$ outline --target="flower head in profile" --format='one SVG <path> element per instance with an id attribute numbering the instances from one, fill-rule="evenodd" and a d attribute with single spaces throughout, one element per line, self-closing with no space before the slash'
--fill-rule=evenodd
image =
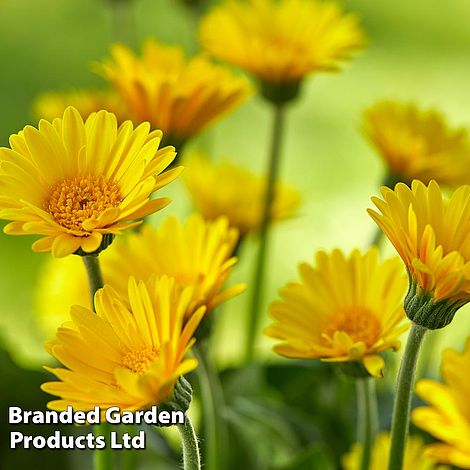
<path id="1" fill-rule="evenodd" d="M 445 470 L 447 467 L 438 466 L 437 461 L 430 456 L 426 455 L 424 444 L 421 438 L 417 436 L 410 436 L 407 442 L 404 455 L 403 470 Z M 389 461 L 391 439 L 389 433 L 380 433 L 376 438 L 372 451 L 369 470 L 384 470 L 384 463 Z M 342 457 L 342 466 L 343 470 L 360 470 L 361 466 L 361 458 L 362 450 L 361 445 L 356 443 L 348 454 Z"/>
<path id="2" fill-rule="evenodd" d="M 281 341 L 273 347 L 275 352 L 290 358 L 319 359 L 329 362 L 353 362 L 362 364 L 370 375 L 381 377 L 384 362 L 379 353 L 388 349 L 396 349 L 400 346 L 399 335 L 408 328 L 403 309 L 403 300 L 407 285 L 406 277 L 399 260 L 395 258 L 380 262 L 377 249 L 373 247 L 363 254 L 356 250 L 346 257 L 339 249 L 329 253 L 321 251 L 316 254 L 316 267 L 306 263 L 299 264 L 300 281 L 288 283 L 280 292 L 282 300 L 271 303 L 270 316 L 275 322 L 265 330 L 265 334 Z"/>
<path id="3" fill-rule="evenodd" d="M 461 354 L 451 349 L 444 351 L 441 369 L 444 383 L 426 379 L 420 380 L 416 386 L 417 394 L 430 405 L 419 407 L 413 411 L 412 418 L 414 424 L 434 436 L 439 442 L 428 445 L 427 450 L 428 455 L 440 462 L 453 465 L 465 469 L 470 469 L 470 383 L 468 379 L 470 375 L 470 340 L 467 340 L 465 351 Z"/>
<path id="4" fill-rule="evenodd" d="M 402 259 L 408 271 L 410 279 L 410 287 L 405 303 L 405 309 L 408 315 L 414 322 L 431 329 L 444 327 L 451 321 L 457 309 L 470 300 L 470 186 L 459 187 L 450 198 L 444 197 L 437 183 L 432 180 L 427 186 L 416 179 L 410 187 L 402 183 L 397 184 L 394 190 L 382 187 L 382 199 L 375 197 L 371 198 L 380 212 L 369 209 L 368 212 L 389 239 Z"/>
<path id="5" fill-rule="evenodd" d="M 226 216 L 231 226 L 237 227 L 241 235 L 257 230 L 260 226 L 262 219 L 266 182 L 265 178 L 253 174 L 247 170 L 227 162 L 216 164 L 209 161 L 204 155 L 194 154 L 186 161 L 187 167 L 184 177 L 184 182 L 190 193 L 196 208 L 203 214 L 205 218 L 211 220 L 221 216 Z M 277 184 L 272 207 L 271 221 L 278 221 L 292 216 L 296 211 L 300 203 L 300 197 L 297 191 L 281 184 Z"/>
<path id="6" fill-rule="evenodd" d="M 68 106 L 72 106 L 77 109 L 81 116 L 86 119 L 91 114 L 103 110 L 109 111 L 116 115 L 118 123 L 124 122 L 124 117 L 125 111 L 124 106 L 120 98 L 115 92 L 107 90 L 73 90 L 61 92 L 46 92 L 39 95 L 35 100 L 33 104 L 33 110 L 38 119 L 44 119 L 51 121 L 56 118 L 61 118 Z"/>
<path id="7" fill-rule="evenodd" d="M 148 39 L 143 44 L 141 56 L 137 56 L 130 48 L 119 43 L 112 46 L 110 59 L 104 61 L 99 68 L 100 72 L 116 89 L 126 104 L 130 116 L 135 122 L 149 121 L 154 129 L 162 129 L 165 135 L 165 141 L 172 144 L 181 144 L 215 120 L 226 114 L 246 100 L 251 93 L 250 87 L 246 80 L 235 75 L 227 68 L 214 64 L 203 55 L 198 55 L 191 59 L 186 59 L 180 47 L 162 45 L 152 39 Z"/>
<path id="8" fill-rule="evenodd" d="M 247 70 L 266 83 L 297 83 L 309 73 L 336 70 L 341 62 L 348 60 L 353 52 L 364 45 L 364 38 L 356 17 L 350 14 L 344 14 L 336 3 L 313 0 L 227 0 L 221 5 L 217 6 L 203 18 L 200 30 L 200 38 L 203 45 L 212 55 Z"/>
<path id="9" fill-rule="evenodd" d="M 111 286 L 124 298 L 127 294 L 128 277 L 132 275 L 138 280 L 146 282 L 154 276 L 158 277 L 166 275 L 174 278 L 177 285 L 181 288 L 191 287 L 191 298 L 185 313 L 188 319 L 200 306 L 205 306 L 207 313 L 221 303 L 242 292 L 246 286 L 239 284 L 224 288 L 236 261 L 232 254 L 238 239 L 238 231 L 228 226 L 227 219 L 222 217 L 212 221 L 205 221 L 199 214 L 192 214 L 184 224 L 172 216 L 168 218 L 156 229 L 146 223 L 139 232 L 132 232 L 116 241 L 112 250 L 105 250 L 100 256 L 101 265 L 105 282 Z M 91 308 L 86 275 L 81 262 L 76 256 L 63 259 L 50 258 L 44 267 L 36 295 L 36 308 L 38 324 L 45 333 L 54 332 L 58 325 L 65 321 L 70 306 L 76 304 Z M 75 279 L 71 286 L 68 279 Z"/>
<path id="10" fill-rule="evenodd" d="M 453 186 L 470 182 L 470 142 L 466 130 L 462 128 L 451 128 L 447 125 L 445 117 L 439 112 L 431 109 L 427 110 L 418 108 L 415 104 L 390 101 L 384 101 L 376 104 L 364 112 L 363 132 L 387 164 L 390 181 L 410 183 L 414 178 L 427 183 L 434 179 L 441 184 Z"/>
<path id="11" fill-rule="evenodd" d="M 158 130 L 150 132 L 150 124 L 144 123 L 135 128 L 129 120 L 118 127 L 115 115 L 106 111 L 91 114 L 85 122 L 75 108 L 70 107 L 65 110 L 63 118 L 57 118 L 52 121 L 40 120 L 38 129 L 30 126 L 10 137 L 11 148 L 0 148 L 0 218 L 12 221 L 4 229 L 5 233 L 18 235 L 35 234 L 43 236 L 33 244 L 33 251 L 44 252 L 52 251 L 55 257 L 62 257 L 80 250 L 85 254 L 94 252 L 100 248 L 104 235 L 114 235 L 139 224 L 140 219 L 164 207 L 170 202 L 168 198 L 150 199 L 151 194 L 174 179 L 180 172 L 180 168 L 161 173 L 175 158 L 174 147 L 158 148 L 163 134 Z"/>
<path id="12" fill-rule="evenodd" d="M 191 299 L 191 288 L 178 289 L 173 279 L 162 277 L 146 284 L 129 278 L 128 302 L 123 300 L 112 287 L 106 286 L 95 295 L 96 314 L 84 307 L 73 306 L 70 313 L 71 320 L 58 329 L 56 338 L 46 345 L 48 350 L 64 366 L 59 368 L 46 368 L 60 380 L 43 384 L 41 389 L 59 398 L 48 403 L 50 409 L 61 411 L 70 405 L 76 410 L 90 410 L 97 406 L 104 407 L 116 406 L 123 410 L 139 410 L 166 402 L 170 397 L 177 379 L 197 367 L 197 362 L 194 358 L 185 359 L 186 354 L 194 342 L 193 335 L 204 313 L 204 307 L 199 308 L 184 325 L 184 318 Z"/>

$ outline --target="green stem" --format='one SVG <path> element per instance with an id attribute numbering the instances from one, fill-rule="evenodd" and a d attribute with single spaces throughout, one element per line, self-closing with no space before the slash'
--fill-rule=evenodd
<path id="1" fill-rule="evenodd" d="M 95 470 L 114 470 L 114 457 L 113 452 L 109 445 L 110 439 L 111 426 L 105 422 L 94 426 L 94 432 L 95 436 L 105 436 L 107 446 L 101 450 L 95 450 L 94 455 L 94 466 Z M 87 272 L 91 298 L 91 304 L 95 310 L 94 299 L 95 293 L 104 285 L 98 256 L 81 256 Z"/>
<path id="2" fill-rule="evenodd" d="M 377 405 L 375 389 L 375 379 L 371 378 L 358 378 L 356 381 L 356 388 L 358 412 L 358 434 L 357 439 L 362 445 L 361 463 L 360 470 L 369 470 L 372 446 L 376 435 L 378 426 L 377 421 Z"/>
<path id="3" fill-rule="evenodd" d="M 99 450 L 95 450 L 93 456 L 94 470 L 115 470 L 114 462 L 114 458 L 113 451 L 110 446 L 110 438 L 111 426 L 108 422 L 104 422 L 98 425 L 95 425 L 93 430 L 95 436 L 104 436 L 106 441 L 106 448 Z"/>
<path id="4" fill-rule="evenodd" d="M 207 356 L 207 349 L 201 344 L 196 344 L 192 349 L 194 354 L 198 361 L 197 373 L 200 386 L 204 420 L 205 440 L 205 463 L 204 468 L 208 470 L 217 470 L 225 468 L 224 456 L 226 455 L 226 441 L 227 435 L 224 421 L 221 414 L 224 405 L 223 400 L 223 394 L 217 373 Z"/>
<path id="5" fill-rule="evenodd" d="M 114 41 L 122 43 L 132 47 L 134 45 L 136 38 L 134 11 L 134 0 L 110 0 L 112 4 L 112 11 L 113 31 Z"/>
<path id="6" fill-rule="evenodd" d="M 103 287 L 104 284 L 99 261 L 98 256 L 82 256 L 83 261 L 86 269 L 89 285 L 91 298 L 91 304 L 94 310 L 94 297 L 97 291 L 98 290 Z"/>
<path id="7" fill-rule="evenodd" d="M 402 359 L 398 377 L 396 393 L 393 411 L 391 438 L 391 445 L 389 466 L 388 470 L 402 470 L 404 457 L 404 453 L 407 439 L 410 415 L 412 392 L 414 382 L 416 366 L 420 348 L 427 329 L 425 327 L 412 323 L 404 354 Z"/>
<path id="8" fill-rule="evenodd" d="M 201 466 L 198 442 L 196 434 L 193 427 L 190 418 L 186 413 L 185 418 L 185 423 L 177 425 L 181 437 L 183 450 L 183 470 L 200 470 Z"/>
<path id="9" fill-rule="evenodd" d="M 255 344 L 261 313 L 261 303 L 263 291 L 265 263 L 268 247 L 268 232 L 273 200 L 274 199 L 276 182 L 278 177 L 284 122 L 284 106 L 278 103 L 274 105 L 274 113 L 269 164 L 267 176 L 267 184 L 260 228 L 259 233 L 259 246 L 256 260 L 252 286 L 253 291 L 249 313 L 247 337 L 245 356 L 246 362 L 250 362 L 253 360 Z"/>
<path id="10" fill-rule="evenodd" d="M 138 463 L 139 451 L 134 449 L 127 449 L 120 453 L 120 470 L 134 470 L 139 467 Z M 138 434 L 138 427 L 134 424 L 127 424 L 121 426 L 121 434 L 127 433 L 132 436 Z"/>

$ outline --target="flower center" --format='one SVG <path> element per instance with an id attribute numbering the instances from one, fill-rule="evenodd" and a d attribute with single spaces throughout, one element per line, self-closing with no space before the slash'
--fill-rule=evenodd
<path id="1" fill-rule="evenodd" d="M 145 348 L 140 350 L 136 350 L 130 351 L 123 357 L 122 362 L 122 366 L 139 375 L 143 375 L 147 370 L 150 364 L 157 358 L 159 354 L 158 350 L 154 347 L 150 348 Z"/>
<path id="2" fill-rule="evenodd" d="M 51 188 L 50 197 L 45 206 L 46 210 L 52 215 L 56 222 L 62 226 L 72 230 L 83 230 L 82 224 L 86 220 L 92 217 L 97 217 L 108 208 L 118 206 L 122 200 L 117 184 L 112 181 L 107 181 L 101 176 L 88 175 L 90 176 L 78 176 L 74 178 L 66 179 L 58 183 Z"/>
<path id="3" fill-rule="evenodd" d="M 380 324 L 377 318 L 366 309 L 358 307 L 354 307 L 347 310 L 341 311 L 336 313 L 329 318 L 324 326 L 323 333 L 332 338 L 335 332 L 340 331 L 347 333 L 354 342 L 364 342 L 367 346 L 371 346 L 378 340 L 380 333 Z"/>

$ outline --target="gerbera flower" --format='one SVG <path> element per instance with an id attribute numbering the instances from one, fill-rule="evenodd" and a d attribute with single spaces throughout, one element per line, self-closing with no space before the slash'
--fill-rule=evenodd
<path id="1" fill-rule="evenodd" d="M 356 17 L 350 14 L 344 15 L 339 6 L 334 3 L 324 3 L 313 0 L 228 0 L 224 4 L 217 6 L 202 19 L 200 30 L 200 36 L 203 46 L 216 57 L 246 69 L 264 82 L 272 84 L 288 83 L 293 84 L 297 83 L 306 75 L 313 72 L 337 70 L 341 62 L 349 59 L 353 51 L 363 46 L 364 38 Z"/>
<path id="2" fill-rule="evenodd" d="M 103 268 L 112 285 L 119 291 L 125 290 L 127 278 L 131 273 L 138 279 L 146 280 L 153 274 L 158 276 L 167 275 L 175 278 L 178 285 L 192 287 L 192 298 L 186 315 L 190 315 L 201 305 L 206 306 L 209 311 L 222 302 L 244 291 L 245 287 L 242 283 L 224 290 L 224 286 L 237 260 L 232 254 L 238 239 L 238 230 L 229 227 L 228 221 L 224 216 L 207 222 L 198 214 L 192 214 L 183 225 L 176 217 L 168 217 L 157 230 L 147 225 L 139 233 L 133 234 L 115 246 L 113 252 L 104 260 Z"/>
<path id="3" fill-rule="evenodd" d="M 468 340 L 464 351 L 462 354 L 450 349 L 443 352 L 442 371 L 444 383 L 426 379 L 418 382 L 416 388 L 417 393 L 423 400 L 428 402 L 430 406 L 419 407 L 413 411 L 412 418 L 416 425 L 428 432 L 441 442 L 427 446 L 428 455 L 440 462 L 454 465 L 460 468 L 470 469 L 470 408 L 469 404 L 470 388 L 470 383 L 468 379 L 470 375 L 470 340 Z"/>
<path id="4" fill-rule="evenodd" d="M 373 247 L 363 254 L 356 249 L 347 258 L 339 249 L 329 253 L 321 251 L 316 254 L 316 267 L 303 262 L 299 265 L 300 281 L 288 283 L 280 292 L 282 300 L 272 303 L 269 314 L 275 322 L 264 331 L 266 335 L 282 341 L 274 346 L 274 351 L 289 358 L 318 359 L 329 362 L 360 362 L 372 376 L 380 377 L 384 362 L 379 353 L 388 349 L 397 349 L 401 345 L 397 337 L 408 328 L 402 306 L 407 284 L 405 275 L 398 259 L 394 258 L 380 263 L 377 249 Z"/>
<path id="5" fill-rule="evenodd" d="M 421 438 L 417 436 L 411 436 L 408 441 L 404 457 L 403 470 L 446 470 L 441 466 L 437 466 L 437 461 L 426 454 L 424 444 Z M 387 433 L 380 433 L 377 437 L 373 446 L 370 465 L 368 470 L 384 470 L 384 462 L 388 462 L 390 453 L 390 435 Z M 342 457 L 342 466 L 343 470 L 360 470 L 360 467 L 362 450 L 360 444 L 355 444 L 349 453 Z"/>
<path id="6" fill-rule="evenodd" d="M 136 122 L 149 121 L 154 129 L 162 129 L 165 134 L 165 141 L 174 144 L 181 144 L 212 122 L 230 111 L 247 99 L 251 92 L 248 83 L 242 78 L 234 75 L 227 69 L 211 62 L 203 55 L 198 55 L 189 60 L 185 58 L 181 49 L 176 46 L 164 46 L 151 39 L 147 39 L 143 44 L 141 57 L 136 56 L 130 48 L 121 44 L 114 44 L 111 50 L 111 59 L 104 61 L 99 69 L 102 75 L 113 84 L 126 104 L 131 118 Z"/>
<path id="7" fill-rule="evenodd" d="M 163 403 L 169 399 L 177 379 L 197 367 L 197 361 L 193 358 L 185 359 L 184 357 L 194 342 L 193 334 L 204 314 L 204 307 L 199 308 L 183 326 L 184 318 L 192 297 L 191 288 L 179 289 L 172 278 L 162 277 L 146 284 L 129 278 L 128 304 L 113 289 L 107 285 L 95 295 L 96 315 L 90 310 L 76 305 L 70 311 L 71 321 L 58 329 L 56 338 L 46 345 L 48 351 L 65 367 L 46 369 L 55 375 L 59 381 L 42 384 L 43 390 L 60 398 L 47 403 L 50 409 L 61 411 L 70 405 L 76 410 L 90 410 L 97 406 L 105 408 L 117 406 L 122 410 L 139 410 Z"/>
<path id="8" fill-rule="evenodd" d="M 184 287 L 192 287 L 192 296 L 186 314 L 189 316 L 203 304 L 209 311 L 222 302 L 242 292 L 246 286 L 240 284 L 224 289 L 227 280 L 236 261 L 232 254 L 238 238 L 237 230 L 229 227 L 226 217 L 206 222 L 199 214 L 192 214 L 183 225 L 176 217 L 169 217 L 156 229 L 147 224 L 138 232 L 132 232 L 126 237 L 115 241 L 112 250 L 106 250 L 100 256 L 101 266 L 105 283 L 111 286 L 124 298 L 127 293 L 128 279 L 131 275 L 146 282 L 154 275 L 158 276 L 167 275 L 175 278 L 177 285 Z M 66 320 L 68 311 L 71 305 L 77 304 L 90 308 L 87 279 L 81 261 L 76 257 L 69 257 L 65 260 L 50 258 L 44 268 L 37 291 L 36 306 L 38 322 L 45 334 L 54 331 L 58 325 Z M 75 279 L 72 286 L 69 279 Z"/>
<path id="9" fill-rule="evenodd" d="M 241 235 L 257 230 L 260 226 L 263 214 L 263 207 L 266 188 L 266 179 L 253 174 L 247 170 L 226 162 L 214 164 L 202 155 L 193 154 L 187 161 L 187 169 L 184 176 L 184 181 L 192 197 L 195 207 L 203 214 L 206 219 L 213 219 L 225 215 L 229 220 L 231 226 L 237 227 Z M 293 216 L 300 203 L 300 196 L 296 190 L 278 183 L 276 188 L 275 195 L 272 205 L 271 221 L 277 221 Z"/>
<path id="10" fill-rule="evenodd" d="M 33 107 L 34 114 L 40 119 L 45 119 L 51 121 L 56 118 L 62 117 L 66 108 L 72 106 L 77 109 L 80 114 L 83 118 L 87 118 L 91 113 L 106 110 L 116 115 L 118 123 L 122 123 L 125 120 L 124 115 L 125 112 L 124 105 L 117 94 L 113 91 L 105 90 L 72 90 L 63 92 L 46 92 L 39 95 L 35 100 Z"/>
<path id="11" fill-rule="evenodd" d="M 389 101 L 383 101 L 366 110 L 364 114 L 363 130 L 367 138 L 376 149 L 387 165 L 389 174 L 388 179 L 393 183 L 401 182 L 410 183 L 415 178 L 427 183 L 434 178 L 441 184 L 450 185 L 457 185 L 470 182 L 470 143 L 466 130 L 462 128 L 453 129 L 448 126 L 445 118 L 440 112 L 431 109 L 427 110 L 420 109 L 414 104 Z"/>
<path id="12" fill-rule="evenodd" d="M 5 233 L 18 235 L 37 234 L 43 236 L 32 245 L 33 251 L 44 252 L 52 251 L 56 257 L 63 257 L 80 249 L 85 253 L 92 253 L 99 249 L 105 234 L 117 234 L 140 223 L 130 221 L 142 218 L 164 207 L 171 201 L 167 198 L 150 200 L 151 194 L 177 177 L 180 172 L 179 168 L 160 174 L 173 160 L 176 154 L 173 147 L 158 148 L 162 137 L 161 131 L 150 132 L 150 124 L 144 123 L 135 128 L 129 120 L 118 127 L 115 115 L 105 111 L 91 114 L 84 123 L 76 108 L 68 107 L 62 118 L 55 119 L 51 122 L 40 120 L 38 129 L 30 126 L 10 137 L 11 148 L 0 148 L 0 218 L 12 221 L 4 229 Z"/>
<path id="13" fill-rule="evenodd" d="M 451 321 L 457 309 L 470 300 L 470 186 L 463 186 L 457 189 L 450 198 L 444 197 L 437 183 L 432 180 L 428 186 L 415 180 L 410 187 L 402 183 L 397 184 L 394 190 L 385 187 L 381 189 L 383 200 L 373 196 L 372 200 L 380 212 L 369 209 L 368 212 L 389 239 L 404 262 L 410 277 L 410 287 L 405 303 L 405 309 L 410 319 L 424 327 L 432 329 L 445 327 Z"/>

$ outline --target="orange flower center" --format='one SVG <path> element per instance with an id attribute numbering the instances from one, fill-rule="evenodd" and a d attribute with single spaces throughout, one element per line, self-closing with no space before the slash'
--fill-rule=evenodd
<path id="1" fill-rule="evenodd" d="M 354 342 L 363 342 L 370 347 L 377 341 L 380 335 L 380 324 L 377 318 L 366 309 L 358 307 L 354 307 L 347 310 L 337 312 L 328 319 L 322 332 L 332 339 L 335 332 L 341 331 L 347 333 Z"/>
<path id="2" fill-rule="evenodd" d="M 130 371 L 139 375 L 143 375 L 147 370 L 150 364 L 157 358 L 159 354 L 158 350 L 154 347 L 150 348 L 145 348 L 140 350 L 136 350 L 130 351 L 123 357 L 122 362 L 122 366 Z"/>
<path id="3" fill-rule="evenodd" d="M 78 176 L 74 178 L 66 179 L 58 183 L 51 188 L 50 197 L 46 204 L 46 209 L 60 225 L 72 230 L 83 230 L 82 224 L 86 220 L 92 217 L 97 217 L 108 208 L 118 206 L 122 200 L 117 184 L 112 181 L 107 181 L 101 176 L 88 175 L 90 176 Z"/>

